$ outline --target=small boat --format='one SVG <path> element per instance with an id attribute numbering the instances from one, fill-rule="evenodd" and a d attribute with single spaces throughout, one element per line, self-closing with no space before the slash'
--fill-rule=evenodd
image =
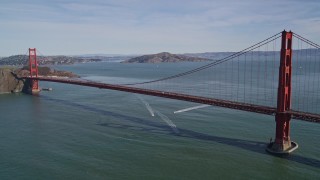
<path id="1" fill-rule="evenodd" d="M 54 89 L 50 88 L 42 88 L 43 91 L 52 91 Z"/>

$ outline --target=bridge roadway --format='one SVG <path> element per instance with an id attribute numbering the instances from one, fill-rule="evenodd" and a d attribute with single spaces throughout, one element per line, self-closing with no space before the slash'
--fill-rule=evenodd
<path id="1" fill-rule="evenodd" d="M 269 115 L 276 115 L 276 108 L 264 106 L 249 104 L 217 99 L 190 95 L 170 92 L 155 90 L 145 89 L 132 87 L 121 85 L 101 83 L 95 82 L 76 79 L 62 78 L 43 77 L 37 76 L 39 77 L 23 77 L 23 78 L 36 80 L 61 83 L 77 85 L 92 87 L 103 89 L 108 89 L 113 90 L 133 93 L 154 96 L 185 101 L 222 107 L 239 110 Z M 292 115 L 292 118 L 305 121 L 320 123 L 320 114 L 315 114 L 303 112 L 296 111 L 292 111 L 294 110 L 286 112 Z"/>

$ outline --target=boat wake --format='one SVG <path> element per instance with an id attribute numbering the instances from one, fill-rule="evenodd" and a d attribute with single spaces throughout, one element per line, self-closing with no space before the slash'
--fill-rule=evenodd
<path id="1" fill-rule="evenodd" d="M 145 105 L 151 116 L 155 116 L 154 113 L 154 112 L 150 105 L 148 105 L 150 104 L 146 102 L 142 97 L 137 95 L 138 99 Z"/>
<path id="2" fill-rule="evenodd" d="M 198 105 L 200 106 L 196 106 L 192 107 L 179 110 L 173 112 L 175 113 L 173 114 L 185 112 L 193 110 L 207 107 L 212 106 L 210 105 Z"/>
<path id="3" fill-rule="evenodd" d="M 158 111 L 156 111 L 156 114 L 170 127 L 175 133 L 179 133 L 179 131 L 175 124 L 165 115 L 161 113 Z"/>

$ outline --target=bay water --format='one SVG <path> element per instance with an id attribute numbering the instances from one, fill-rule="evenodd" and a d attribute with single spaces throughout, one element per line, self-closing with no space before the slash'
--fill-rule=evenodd
<path id="1" fill-rule="evenodd" d="M 216 107 L 207 107 L 186 112 L 173 114 L 174 111 L 200 105 L 193 103 L 101 89 L 72 85 L 44 82 L 40 82 L 40 87 L 52 87 L 53 91 L 48 92 L 44 91 L 38 96 L 34 96 L 22 94 L 10 94 L 0 95 L 0 179 L 152 179 L 271 179 L 320 179 L 320 173 L 320 125 L 296 120 L 291 120 L 291 139 L 299 144 L 299 148 L 288 157 L 282 158 L 270 155 L 264 149 L 275 133 L 275 124 L 274 117 L 270 116 Z M 136 64 L 129 64 L 100 62 L 62 66 L 55 66 L 56 69 L 66 70 L 74 72 L 85 79 L 104 82 L 135 82 L 154 79 L 165 76 L 175 74 L 177 70 L 187 70 L 197 67 L 202 63 Z"/>

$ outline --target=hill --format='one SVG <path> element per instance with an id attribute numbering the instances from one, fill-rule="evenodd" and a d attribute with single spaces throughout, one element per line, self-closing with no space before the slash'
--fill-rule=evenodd
<path id="1" fill-rule="evenodd" d="M 95 58 L 85 58 L 66 56 L 38 56 L 37 59 L 39 65 L 47 65 L 66 64 L 84 63 L 89 62 L 97 62 L 101 61 L 101 59 Z M 28 56 L 26 55 L 13 55 L 15 56 L 5 57 L 0 59 L 0 65 L 1 65 L 22 66 L 27 65 L 28 60 Z"/>
<path id="2" fill-rule="evenodd" d="M 155 63 L 172 62 L 197 62 L 204 61 L 208 61 L 211 59 L 196 57 L 192 57 L 190 56 L 173 54 L 166 52 L 162 52 L 162 53 L 147 55 L 145 55 L 137 57 L 132 58 L 122 62 L 123 63 Z"/>

